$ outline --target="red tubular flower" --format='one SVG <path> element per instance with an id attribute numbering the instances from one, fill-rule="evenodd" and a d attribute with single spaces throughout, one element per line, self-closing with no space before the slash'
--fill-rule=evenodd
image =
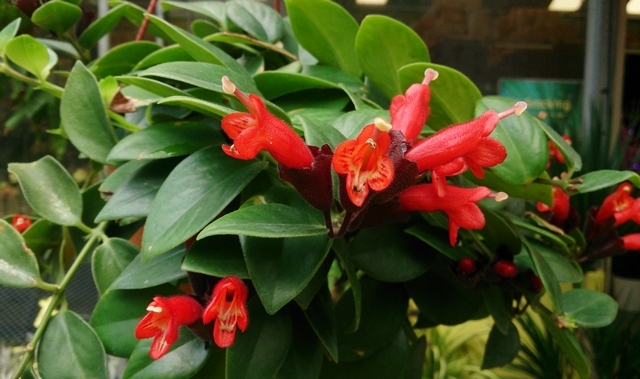
<path id="1" fill-rule="evenodd" d="M 629 212 L 621 213 L 634 205 L 634 199 L 630 195 L 632 188 L 631 184 L 627 183 L 622 183 L 614 193 L 605 198 L 595 217 L 596 224 L 600 225 L 608 219 L 617 215 L 616 224 L 620 224 L 632 217 Z"/>
<path id="2" fill-rule="evenodd" d="M 349 198 L 353 204 L 359 207 L 363 204 L 369 194 L 369 190 L 381 191 L 387 188 L 393 180 L 394 172 L 391 160 L 387 155 L 390 145 L 390 137 L 388 133 L 392 126 L 382 119 L 377 118 L 374 123 L 365 127 L 358 136 L 356 140 L 349 140 L 338 145 L 335 151 L 332 163 L 334 169 L 337 173 L 346 175 L 346 190 Z"/>
<path id="3" fill-rule="evenodd" d="M 240 278 L 233 276 L 229 276 L 220 280 L 214 288 L 212 297 L 203 314 L 203 322 L 206 324 L 215 319 L 213 338 L 216 344 L 221 348 L 225 348 L 233 344 L 235 337 L 236 325 L 244 332 L 248 323 L 248 313 L 246 307 L 246 303 L 248 292 L 247 288 Z"/>
<path id="4" fill-rule="evenodd" d="M 633 233 L 635 234 L 631 234 L 623 236 L 621 238 L 624 244 L 624 248 L 628 250 L 640 250 L 640 233 Z"/>
<path id="5" fill-rule="evenodd" d="M 636 198 L 632 206 L 630 206 L 619 212 L 614 212 L 615 224 L 616 226 L 625 223 L 626 221 L 633 220 L 635 223 L 640 224 L 640 198 Z"/>
<path id="6" fill-rule="evenodd" d="M 15 228 L 19 233 L 22 233 L 28 228 L 32 225 L 32 220 L 27 216 L 26 216 L 19 214 L 15 214 L 12 219 L 11 226 Z"/>
<path id="7" fill-rule="evenodd" d="M 234 140 L 234 145 L 223 145 L 223 151 L 232 157 L 245 160 L 252 159 L 262 150 L 266 150 L 280 163 L 289 168 L 296 168 L 311 167 L 313 160 L 313 156 L 301 138 L 284 122 L 269 112 L 260 98 L 253 94 L 248 97 L 243 93 L 225 76 L 222 80 L 223 90 L 229 94 L 234 94 L 251 113 L 240 112 L 227 115 L 222 120 L 222 128 L 230 138 Z"/>
<path id="8" fill-rule="evenodd" d="M 565 193 L 561 188 L 554 186 L 552 189 L 553 199 L 553 203 L 551 207 L 550 207 L 545 204 L 538 202 L 537 207 L 538 211 L 542 212 L 546 212 L 551 211 L 553 215 L 553 224 L 560 227 L 564 224 L 564 221 L 568 218 L 570 209 L 569 200 L 570 196 Z"/>
<path id="9" fill-rule="evenodd" d="M 409 188 L 398 196 L 403 208 L 408 211 L 423 211 L 427 212 L 438 211 L 444 211 L 449 219 L 449 233 L 451 246 L 455 245 L 459 228 L 478 230 L 483 228 L 485 224 L 485 219 L 483 214 L 479 208 L 475 203 L 486 197 L 493 197 L 498 201 L 504 200 L 507 194 L 501 193 L 492 195 L 487 187 L 465 188 L 447 185 L 445 196 L 441 197 L 438 195 L 436 187 L 432 184 L 421 184 Z"/>
<path id="10" fill-rule="evenodd" d="M 158 359 L 168 352 L 169 348 L 178 338 L 178 330 L 180 325 L 189 325 L 194 323 L 201 318 L 202 310 L 202 306 L 194 299 L 188 296 L 174 296 L 169 298 L 155 297 L 147 308 L 148 313 L 137 325 L 135 331 L 136 339 L 154 338 L 149 352 L 152 359 Z"/>
<path id="11" fill-rule="evenodd" d="M 469 168 L 477 178 L 483 178 L 484 174 L 482 167 L 491 167 L 503 162 L 506 157 L 506 150 L 500 142 L 488 137 L 501 119 L 513 114 L 520 115 L 526 108 L 526 103 L 518 102 L 512 107 L 500 113 L 490 110 L 485 112 L 479 117 L 469 122 L 450 126 L 425 139 L 419 141 L 405 154 L 406 158 L 417 163 L 420 172 L 432 169 L 432 180 L 437 185 L 440 196 L 444 196 L 443 191 L 447 180 L 440 177 L 460 174 Z"/>
<path id="12" fill-rule="evenodd" d="M 430 82 L 438 77 L 438 72 L 430 68 L 425 71 L 424 79 L 421 84 L 414 84 L 409 87 L 404 95 L 398 95 L 394 97 L 391 103 L 390 108 L 391 123 L 394 130 L 398 130 L 402 132 L 408 142 L 414 140 L 419 134 L 424 126 L 430 112 L 429 104 L 430 100 L 430 89 L 428 86 Z"/>

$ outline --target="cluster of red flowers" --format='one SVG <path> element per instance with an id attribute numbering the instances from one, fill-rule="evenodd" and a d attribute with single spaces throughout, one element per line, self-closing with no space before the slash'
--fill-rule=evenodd
<path id="1" fill-rule="evenodd" d="M 171 345 L 177 341 L 179 325 L 192 326 L 197 323 L 208 324 L 215 319 L 213 330 L 213 340 L 219 347 L 224 348 L 233 344 L 237 326 L 244 332 L 248 323 L 248 315 L 246 307 L 246 303 L 248 292 L 246 285 L 238 277 L 230 276 L 222 279 L 215 286 L 207 306 L 203 307 L 196 298 L 186 295 L 180 295 L 167 298 L 155 297 L 147 308 L 148 313 L 138 324 L 135 330 L 135 337 L 138 339 L 153 338 L 150 351 L 151 358 L 158 359 L 167 353 Z"/>
<path id="2" fill-rule="evenodd" d="M 387 214 L 411 211 L 444 211 L 449 218 L 450 244 L 455 245 L 459 228 L 480 229 L 484 227 L 485 219 L 476 202 L 489 196 L 500 202 L 507 194 L 492 194 L 487 187 L 463 188 L 447 184 L 446 177 L 460 174 L 469 169 L 478 179 L 484 176 L 483 168 L 497 165 L 506 159 L 506 150 L 500 142 L 489 137 L 500 119 L 513 114 L 520 115 L 526 107 L 525 103 L 519 102 L 509 109 L 500 113 L 489 110 L 473 121 L 447 127 L 426 138 L 419 138 L 430 112 L 429 105 L 431 95 L 429 83 L 439 75 L 435 70 L 427 69 L 422 83 L 412 85 L 404 94 L 393 98 L 390 108 L 390 123 L 378 117 L 373 124 L 365 126 L 355 140 L 349 140 L 338 145 L 333 153 L 327 145 L 322 147 L 308 146 L 287 124 L 270 113 L 260 98 L 253 94 L 246 96 L 225 76 L 222 81 L 224 91 L 237 97 L 250 112 L 230 114 L 222 119 L 222 128 L 233 141 L 231 146 L 223 146 L 224 153 L 239 159 L 252 159 L 262 150 L 268 151 L 279 163 L 281 177 L 290 182 L 311 205 L 324 212 L 330 236 L 337 237 L 364 224 L 375 224 L 376 220 L 367 223 L 365 219 L 380 213 Z M 340 225 L 332 225 L 330 211 L 334 203 L 330 167 L 337 173 L 340 180 L 340 205 L 346 214 Z M 430 172 L 431 183 L 416 184 Z"/>

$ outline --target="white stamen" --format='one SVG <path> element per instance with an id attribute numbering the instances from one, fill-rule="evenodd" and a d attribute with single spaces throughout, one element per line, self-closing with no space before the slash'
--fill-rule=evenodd
<path id="1" fill-rule="evenodd" d="M 232 94 L 236 91 L 236 87 L 234 83 L 230 81 L 228 77 L 227 76 L 223 76 L 222 79 L 222 87 L 224 92 L 228 94 Z"/>
<path id="2" fill-rule="evenodd" d="M 159 313 L 160 313 L 164 310 L 161 307 L 157 306 L 155 306 L 149 305 L 146 310 L 150 312 Z"/>
<path id="3" fill-rule="evenodd" d="M 375 149 L 376 147 L 377 146 L 375 141 L 371 138 L 368 139 L 364 142 L 369 145 L 373 148 Z"/>
<path id="4" fill-rule="evenodd" d="M 437 79 L 439 75 L 438 71 L 435 70 L 431 68 L 427 68 L 429 69 L 426 69 L 424 75 L 425 77 L 423 81 L 423 84 L 427 85 L 432 81 Z"/>
<path id="5" fill-rule="evenodd" d="M 506 200 L 508 198 L 508 194 L 507 194 L 504 192 L 498 192 L 495 197 L 495 201 L 498 202 L 500 202 Z"/>
<path id="6" fill-rule="evenodd" d="M 374 119 L 374 123 L 377 129 L 383 132 L 387 132 L 392 129 L 392 125 L 385 120 L 379 117 Z"/>
<path id="7" fill-rule="evenodd" d="M 515 111 L 515 115 L 520 116 L 527 108 L 527 103 L 523 101 L 519 101 L 514 105 Z"/>

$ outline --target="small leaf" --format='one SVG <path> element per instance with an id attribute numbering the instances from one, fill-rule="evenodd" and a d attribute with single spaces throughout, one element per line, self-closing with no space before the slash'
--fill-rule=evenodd
<path id="1" fill-rule="evenodd" d="M 503 334 L 494 323 L 488 338 L 484 357 L 481 368 L 484 370 L 503 366 L 509 363 L 517 356 L 521 346 L 519 334 L 515 325 L 510 321 L 507 333 Z"/>
<path id="2" fill-rule="evenodd" d="M 41 216 L 57 224 L 71 226 L 79 223 L 82 212 L 82 200 L 80 191 L 72 177 L 59 162 L 50 156 L 46 156 L 35 162 L 29 163 L 9 163 L 8 171 L 16 175 L 24 195 L 30 206 Z"/>
<path id="3" fill-rule="evenodd" d="M 107 12 L 88 26 L 80 36 L 78 40 L 78 44 L 85 49 L 90 49 L 104 36 L 116 27 L 126 12 L 127 8 L 126 4 L 121 4 L 114 7 Z"/>
<path id="4" fill-rule="evenodd" d="M 106 109 L 101 96 L 98 83 L 94 76 L 79 60 L 74 66 L 69 76 L 60 104 L 60 116 L 64 130 L 71 141 L 78 150 L 90 158 L 102 164 L 107 164 L 107 157 L 116 142 L 115 134 L 108 119 Z"/>
<path id="5" fill-rule="evenodd" d="M 490 285 L 482 290 L 485 304 L 494 320 L 495 326 L 502 334 L 507 335 L 512 324 L 511 320 L 513 316 L 512 313 L 512 297 L 509 293 L 504 293 L 500 288 L 494 285 Z"/>
<path id="6" fill-rule="evenodd" d="M 355 47 L 359 64 L 365 74 L 389 99 L 403 92 L 398 72 L 402 67 L 409 64 L 430 61 L 429 53 L 423 40 L 408 26 L 398 21 L 388 17 L 379 15 L 369 15 L 364 18 L 356 36 Z M 416 83 L 421 83 L 421 79 Z"/>
<path id="7" fill-rule="evenodd" d="M 107 371 L 105 350 L 97 334 L 85 321 L 72 311 L 64 310 L 54 316 L 48 324 L 37 351 L 37 357 L 38 371 L 43 379 L 76 378 L 84 378 L 107 379 Z"/>
<path id="8" fill-rule="evenodd" d="M 602 170 L 586 173 L 578 179 L 582 179 L 583 183 L 578 185 L 579 193 L 586 193 L 595 191 L 619 184 L 625 181 L 629 181 L 635 185 L 635 186 L 640 188 L 640 176 L 636 173 L 632 171 Z"/>
<path id="9" fill-rule="evenodd" d="M 346 140 L 345 136 L 340 132 L 334 128 L 332 124 L 326 123 L 320 120 L 313 120 L 299 114 L 293 122 L 299 122 L 302 126 L 306 143 L 311 146 L 322 146 L 327 143 L 334 150 L 338 145 Z"/>
<path id="10" fill-rule="evenodd" d="M 337 326 L 336 321 L 334 305 L 327 287 L 320 289 L 309 305 L 309 309 L 303 310 L 307 320 L 326 349 L 327 352 L 334 362 L 338 362 Z"/>
<path id="11" fill-rule="evenodd" d="M 6 45 L 14 38 L 18 31 L 20 24 L 21 20 L 22 19 L 18 18 L 13 21 L 4 27 L 0 32 L 0 58 L 4 59 Z"/>
<path id="12" fill-rule="evenodd" d="M 50 52 L 44 45 L 27 34 L 23 34 L 13 39 L 6 44 L 5 49 L 6 56 L 17 65 L 25 69 L 42 81 L 46 80 L 50 72 L 51 67 L 50 63 L 51 59 Z"/>
<path id="13" fill-rule="evenodd" d="M 535 247 L 527 242 L 524 244 L 528 253 L 545 288 L 555 308 L 556 312 L 560 313 L 564 311 L 562 292 L 557 279 L 548 263 Z"/>
<path id="14" fill-rule="evenodd" d="M 248 279 L 250 278 L 244 258 L 241 245 L 237 236 L 222 235 L 224 236 L 215 236 L 195 241 L 188 250 L 181 267 L 183 271 L 197 272 L 216 277 L 236 276 L 242 279 Z"/>
<path id="15" fill-rule="evenodd" d="M 141 262 L 141 256 L 137 255 L 131 262 L 114 281 L 110 287 L 111 290 L 122 289 L 136 289 L 147 288 L 174 281 L 186 277 L 186 272 L 182 271 L 180 267 L 185 251 L 185 246 L 179 246 L 164 254 L 145 263 Z"/>
<path id="16" fill-rule="evenodd" d="M 32 15 L 31 17 L 31 21 L 38 26 L 51 31 L 59 35 L 63 34 L 73 27 L 82 16 L 82 10 L 78 6 L 65 1 L 57 0 L 53 0 L 38 7 Z"/>
<path id="17" fill-rule="evenodd" d="M 272 8 L 263 4 L 251 1 L 231 1 L 226 3 L 226 14 L 228 19 L 251 35 L 259 40 L 271 43 L 274 43 L 280 40 L 284 32 L 284 25 L 281 16 Z"/>
<path id="18" fill-rule="evenodd" d="M 110 238 L 93 252 L 91 266 L 94 280 L 97 288 L 102 295 L 114 281 L 139 253 L 139 248 L 130 242 L 126 240 L 118 238 Z"/>
<path id="19" fill-rule="evenodd" d="M 237 379 L 256 379 L 273 378 L 284 361 L 291 344 L 292 336 L 291 316 L 286 308 L 273 315 L 268 315 L 263 308 L 259 300 L 255 297 L 248 301 L 248 312 L 251 318 L 248 327 L 244 332 L 236 331 L 235 342 L 227 349 L 226 366 L 227 377 Z"/>
<path id="20" fill-rule="evenodd" d="M 552 335 L 553 339 L 558 345 L 561 351 L 568 359 L 571 365 L 577 372 L 581 379 L 588 379 L 590 376 L 590 363 L 575 336 L 567 329 L 559 329 L 555 321 L 545 314 L 541 312 L 540 316 L 545 326 L 545 329 Z"/>
<path id="21" fill-rule="evenodd" d="M 357 61 L 355 50 L 355 41 L 358 30 L 358 24 L 346 10 L 334 2 L 326 0 L 285 0 L 287 10 L 293 31 L 299 43 L 322 63 L 346 72 L 356 77 L 360 77 L 362 73 Z"/>
<path id="22" fill-rule="evenodd" d="M 583 289 L 574 289 L 563 294 L 564 315 L 579 326 L 594 328 L 600 328 L 608 325 L 615 319 L 618 308 L 616 301 L 605 293 Z"/>
<path id="23" fill-rule="evenodd" d="M 0 218 L 0 284 L 11 287 L 23 288 L 34 287 L 41 281 L 37 261 L 32 251 L 27 248 L 19 232 L 8 223 Z"/>
<path id="24" fill-rule="evenodd" d="M 154 52 L 158 51 L 162 47 L 157 44 L 149 41 L 133 41 L 121 44 L 111 49 L 104 55 L 91 63 L 89 67 L 91 71 L 97 78 L 101 79 L 108 76 L 112 76 L 128 74 L 138 62 Z"/>

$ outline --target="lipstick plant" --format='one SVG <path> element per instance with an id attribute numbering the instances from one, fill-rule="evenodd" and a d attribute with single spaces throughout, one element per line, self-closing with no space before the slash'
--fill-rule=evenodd
<path id="1" fill-rule="evenodd" d="M 328 0 L 284 0 L 288 17 L 261 3 L 249 1 L 159 2 L 167 13 L 179 8 L 199 15 L 187 31 L 151 14 L 132 3 L 116 0 L 107 15 L 80 29 L 84 14 L 77 1 L 50 0 L 31 9 L 31 22 L 62 40 L 53 45 L 19 33 L 20 18 L 0 31 L 0 72 L 59 98 L 61 129 L 52 132 L 65 136 L 93 168 L 81 189 L 54 157 L 8 165 L 34 212 L 0 221 L 0 284 L 15 287 L 39 287 L 53 296 L 14 376 L 27 372 L 45 378 L 79 377 L 106 378 L 105 354 L 128 358 L 124 378 L 421 378 L 427 341 L 413 330 L 489 317 L 493 323 L 484 354 L 483 368 L 507 365 L 518 353 L 521 341 L 513 320 L 529 308 L 537 313 L 582 379 L 589 377 L 589 363 L 576 338 L 576 328 L 604 326 L 613 320 L 618 306 L 608 295 L 581 289 L 583 261 L 640 248 L 639 234 L 612 235 L 615 224 L 638 220 L 638 201 L 631 198 L 640 178 L 632 172 L 602 171 L 579 174 L 582 160 L 557 132 L 525 112 L 525 102 L 484 96 L 462 72 L 431 62 L 427 46 L 409 27 L 384 16 L 368 16 L 359 25 L 342 7 Z M 66 307 L 65 290 L 80 265 L 90 262 L 100 299 L 88 322 Z M 136 40 L 114 47 L 101 58 L 89 59 L 95 43 L 124 19 L 141 27 Z M 582 216 L 569 207 L 570 197 L 623 184 L 599 209 Z M 550 156 L 566 165 L 561 176 L 552 178 L 546 172 Z M 57 53 L 73 55 L 75 62 L 69 71 L 58 64 Z M 139 246 L 128 240 L 137 230 L 143 234 Z M 162 39 L 164 44 L 142 40 L 144 34 Z M 584 231 L 577 228 L 579 216 L 588 220 Z M 572 283 L 574 289 L 562 292 L 560 282 Z"/>

